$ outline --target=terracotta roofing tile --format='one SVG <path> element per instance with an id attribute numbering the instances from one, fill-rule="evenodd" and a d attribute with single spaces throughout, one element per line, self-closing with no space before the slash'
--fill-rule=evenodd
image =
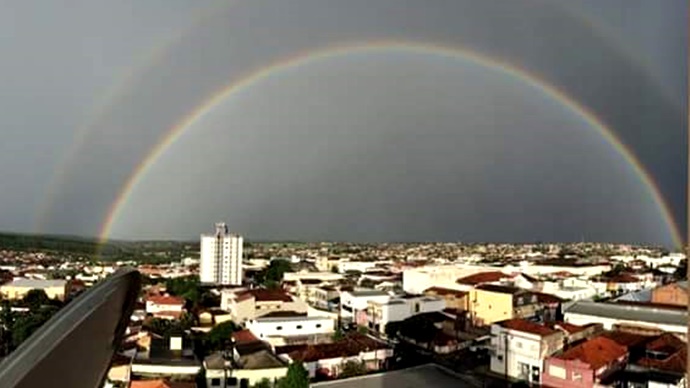
<path id="1" fill-rule="evenodd" d="M 628 352 L 627 348 L 610 339 L 603 336 L 598 336 L 570 349 L 563 353 L 554 357 L 563 360 L 578 360 L 589 365 L 593 370 L 597 370 L 611 363 L 621 357 L 625 356 Z"/>
<path id="2" fill-rule="evenodd" d="M 658 359 L 646 357 L 638 361 L 637 364 L 646 367 L 659 370 L 680 373 L 685 373 L 687 366 L 687 349 L 683 347 L 664 359 Z"/>
<path id="3" fill-rule="evenodd" d="M 653 337 L 632 333 L 625 331 L 612 331 L 603 333 L 599 336 L 610 339 L 623 346 L 629 348 L 639 346 L 651 340 Z"/>
<path id="4" fill-rule="evenodd" d="M 311 362 L 319 360 L 343 357 L 349 357 L 358 355 L 362 352 L 370 351 L 378 349 L 386 349 L 389 347 L 384 343 L 380 342 L 362 334 L 353 334 L 341 340 L 332 343 L 324 344 L 308 345 L 305 347 L 300 347 L 288 353 L 293 360 L 299 360 L 305 362 Z M 276 348 L 276 354 L 285 354 L 286 349 Z"/>
<path id="5" fill-rule="evenodd" d="M 554 334 L 559 332 L 559 331 L 540 324 L 536 323 L 523 319 L 516 318 L 496 323 L 499 325 L 507 329 L 524 332 L 541 336 L 546 336 Z"/>
<path id="6" fill-rule="evenodd" d="M 483 272 L 463 277 L 456 280 L 456 283 L 460 284 L 469 285 L 476 285 L 484 283 L 496 282 L 506 278 L 512 277 L 511 276 L 499 271 L 489 271 L 487 272 Z"/>
<path id="7" fill-rule="evenodd" d="M 237 344 L 248 343 L 259 341 L 259 339 L 251 333 L 251 331 L 247 329 L 242 330 L 238 331 L 232 333 L 232 337 L 236 342 Z"/>
<path id="8" fill-rule="evenodd" d="M 160 379 L 155 380 L 131 381 L 129 388 L 170 388 L 170 386 L 165 382 L 167 381 Z"/>

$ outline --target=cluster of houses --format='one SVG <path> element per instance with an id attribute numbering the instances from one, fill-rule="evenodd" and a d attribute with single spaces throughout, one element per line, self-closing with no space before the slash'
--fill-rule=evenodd
<path id="1" fill-rule="evenodd" d="M 203 371 L 209 387 L 251 386 L 265 379 L 274 382 L 285 376 L 289 363 L 298 360 L 304 363 L 310 377 L 317 380 L 338 378 L 347 362 L 354 361 L 365 366 L 367 371 L 382 371 L 388 368 L 396 341 L 404 341 L 437 354 L 461 352 L 483 352 L 488 355 L 487 375 L 555 387 L 566 386 L 588 387 L 604 385 L 681 387 L 685 384 L 688 282 L 670 282 L 670 277 L 642 271 L 614 271 L 611 262 L 563 262 L 494 267 L 472 263 L 465 264 L 381 267 L 380 263 L 353 261 L 345 267 L 334 267 L 325 259 L 317 267 L 284 274 L 281 288 L 229 287 L 215 289 L 221 305 L 197 313 L 198 326 L 190 331 L 207 332 L 215 326 L 230 321 L 242 328 L 232 334 L 229 349 L 212 353 L 201 360 L 195 357 L 191 332 L 165 338 L 141 329 L 141 321 L 151 317 L 178 321 L 185 312 L 185 299 L 167 294 L 162 286 L 149 287 L 132 319 L 132 325 L 109 374 L 109 383 L 133 386 L 155 378 L 192 379 Z M 413 321 L 425 330 L 403 332 L 404 323 Z"/>

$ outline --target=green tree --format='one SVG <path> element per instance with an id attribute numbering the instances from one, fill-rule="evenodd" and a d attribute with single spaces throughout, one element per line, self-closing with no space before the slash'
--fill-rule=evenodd
<path id="1" fill-rule="evenodd" d="M 257 274 L 256 280 L 260 283 L 267 286 L 272 285 L 278 284 L 282 281 L 284 273 L 292 271 L 292 267 L 289 261 L 282 259 L 278 259 L 276 260 L 272 260 L 267 268 Z"/>
<path id="2" fill-rule="evenodd" d="M 358 361 L 350 360 L 345 362 L 342 366 L 342 371 L 338 377 L 346 378 L 358 376 L 366 374 L 367 370 L 364 362 Z"/>
<path id="3" fill-rule="evenodd" d="M 44 306 L 22 315 L 16 318 L 11 328 L 12 336 L 12 345 L 15 349 L 17 347 L 28 338 L 55 314 L 58 310 L 58 308 L 51 306 Z"/>
<path id="4" fill-rule="evenodd" d="M 345 336 L 342 330 L 340 328 L 333 333 L 332 338 L 333 341 L 337 341 L 341 340 L 345 338 Z"/>
<path id="5" fill-rule="evenodd" d="M 39 289 L 33 289 L 28 291 L 22 300 L 22 303 L 30 309 L 33 310 L 37 310 L 42 306 L 46 305 L 50 303 L 50 299 L 44 291 Z"/>
<path id="6" fill-rule="evenodd" d="M 213 327 L 206 337 L 206 348 L 211 351 L 216 350 L 222 350 L 230 340 L 233 332 L 237 331 L 238 327 L 235 323 L 231 321 L 227 321 L 217 325 Z"/>
<path id="7" fill-rule="evenodd" d="M 302 362 L 296 361 L 289 365 L 286 376 L 278 382 L 278 388 L 309 388 L 309 378 L 308 373 L 304 366 Z"/>
<path id="8" fill-rule="evenodd" d="M 272 382 L 267 378 L 264 378 L 262 379 L 252 386 L 252 388 L 272 388 L 273 386 Z"/>

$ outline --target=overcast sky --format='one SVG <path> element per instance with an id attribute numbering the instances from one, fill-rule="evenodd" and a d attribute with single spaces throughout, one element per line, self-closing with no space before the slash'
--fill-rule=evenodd
<path id="1" fill-rule="evenodd" d="M 82 1 L 80 6 L 27 2 L 2 2 L 0 13 L 0 95 L 2 139 L 0 143 L 0 230 L 98 235 L 108 210 L 129 176 L 171 127 L 221 87 L 259 68 L 302 52 L 355 42 L 397 40 L 464 48 L 525 69 L 562 90 L 609 125 L 655 178 L 678 223 L 684 224 L 686 92 L 686 2 L 682 0 L 484 1 L 315 0 L 191 1 Z M 193 238 L 221 220 L 251 239 L 339 240 L 604 241 L 669 243 L 673 240 L 652 195 L 621 155 L 573 111 L 547 97 L 534 86 L 477 63 L 413 51 L 385 49 L 332 57 L 276 72 L 218 105 L 161 156 L 133 191 L 113 224 L 113 238 Z"/>

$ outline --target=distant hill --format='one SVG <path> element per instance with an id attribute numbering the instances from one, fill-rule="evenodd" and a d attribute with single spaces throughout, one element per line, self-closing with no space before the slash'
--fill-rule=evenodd
<path id="1" fill-rule="evenodd" d="M 64 254 L 82 255 L 92 257 L 98 255 L 105 260 L 111 259 L 115 260 L 133 258 L 158 253 L 174 253 L 175 256 L 198 250 L 198 243 L 171 241 L 126 241 L 118 240 L 108 241 L 102 244 L 96 238 L 64 235 L 41 235 L 0 232 L 0 250 L 35 251 L 58 252 Z"/>

